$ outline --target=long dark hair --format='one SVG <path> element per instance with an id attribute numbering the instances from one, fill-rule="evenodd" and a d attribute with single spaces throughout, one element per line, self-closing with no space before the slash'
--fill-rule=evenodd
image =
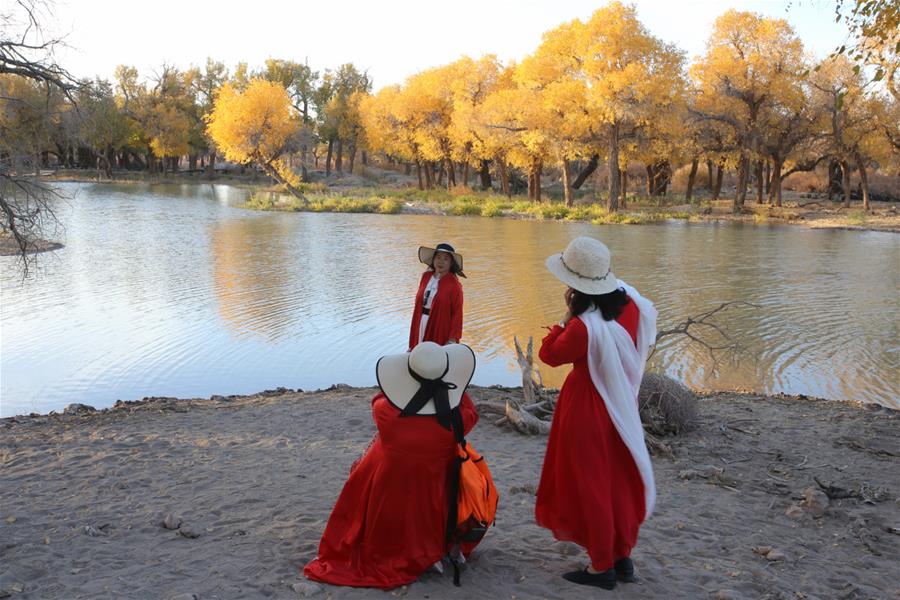
<path id="1" fill-rule="evenodd" d="M 573 289 L 571 309 L 573 316 L 578 316 L 593 306 L 600 310 L 602 316 L 605 321 L 610 321 L 616 319 L 620 314 L 629 301 L 625 290 L 621 288 L 605 294 L 597 295 L 591 295 Z"/>

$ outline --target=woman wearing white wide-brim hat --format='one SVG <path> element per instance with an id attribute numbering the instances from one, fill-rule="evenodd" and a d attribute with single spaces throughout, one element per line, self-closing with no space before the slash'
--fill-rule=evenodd
<path id="1" fill-rule="evenodd" d="M 459 277 L 466 277 L 463 271 L 463 257 L 448 243 L 441 243 L 433 247 L 421 246 L 418 250 L 418 259 L 429 268 L 422 274 L 415 300 L 410 329 L 409 342 L 409 350 L 414 349 L 420 342 L 429 341 L 442 345 L 459 342 L 462 335 L 463 309 L 463 292 Z"/>
<path id="2" fill-rule="evenodd" d="M 475 371 L 475 355 L 468 346 L 461 344 L 442 346 L 424 341 L 409 353 L 381 357 L 375 369 L 381 392 L 372 399 L 372 411 L 378 433 L 366 452 L 354 465 L 330 516 L 319 546 L 317 558 L 304 567 L 307 578 L 335 585 L 389 589 L 410 583 L 448 553 L 448 521 L 454 521 L 448 504 L 451 468 L 457 456 L 457 438 L 451 427 L 458 428 L 460 421 L 465 434 L 473 428 L 479 418 L 475 407 L 465 390 Z M 478 542 L 460 542 L 460 550 L 466 558 Z"/>
<path id="3" fill-rule="evenodd" d="M 552 367 L 570 363 L 574 364 L 560 392 L 554 415 L 536 501 L 536 523 L 551 530 L 557 539 L 575 542 L 586 549 L 591 561 L 589 567 L 562 575 L 571 582 L 611 589 L 620 581 L 634 582 L 634 568 L 630 557 L 641 523 L 654 510 L 655 490 L 651 463 L 644 441 L 637 397 L 650 346 L 655 342 L 657 309 L 634 289 L 614 276 L 608 247 L 591 237 L 578 237 L 563 252 L 547 258 L 546 268 L 567 286 L 564 296 L 567 309 L 563 318 L 542 341 L 539 358 Z"/>

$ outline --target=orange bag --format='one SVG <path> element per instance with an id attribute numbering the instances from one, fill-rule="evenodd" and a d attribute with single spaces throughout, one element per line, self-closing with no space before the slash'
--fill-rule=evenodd
<path id="1" fill-rule="evenodd" d="M 499 498 L 491 473 L 483 457 L 468 442 L 464 441 L 456 446 L 460 463 L 456 527 L 452 538 L 458 542 L 479 542 L 494 521 Z"/>

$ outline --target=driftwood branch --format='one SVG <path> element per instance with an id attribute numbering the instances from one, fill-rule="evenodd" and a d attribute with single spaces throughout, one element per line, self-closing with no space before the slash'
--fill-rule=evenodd
<path id="1" fill-rule="evenodd" d="M 732 339 L 724 328 L 714 321 L 715 316 L 733 306 L 742 306 L 756 308 L 761 308 L 757 305 L 744 301 L 729 301 L 721 304 L 717 307 L 694 316 L 690 316 L 685 320 L 671 328 L 659 331 L 656 337 L 656 342 L 650 356 L 655 352 L 659 345 L 660 340 L 672 336 L 681 335 L 686 336 L 689 340 L 705 349 L 709 355 L 712 362 L 711 373 L 715 373 L 720 363 L 725 356 L 737 354 L 741 349 L 740 344 Z"/>

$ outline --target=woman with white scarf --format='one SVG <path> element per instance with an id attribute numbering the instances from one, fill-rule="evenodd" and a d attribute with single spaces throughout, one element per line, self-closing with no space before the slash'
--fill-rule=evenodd
<path id="1" fill-rule="evenodd" d="M 568 310 L 558 325 L 553 326 L 541 344 L 540 360 L 553 367 L 570 363 L 574 364 L 560 392 L 554 415 L 534 511 L 538 525 L 549 528 L 557 539 L 576 543 L 587 549 L 591 563 L 584 569 L 563 574 L 564 578 L 574 583 L 613 589 L 618 581 L 635 582 L 631 552 L 636 543 L 640 524 L 651 514 L 655 500 L 653 473 L 638 410 L 638 393 L 647 357 L 656 337 L 656 309 L 632 287 L 617 279 L 610 269 L 610 252 L 604 244 L 586 236 L 573 240 L 563 253 L 548 257 L 547 268 L 569 288 L 564 292 Z"/>

